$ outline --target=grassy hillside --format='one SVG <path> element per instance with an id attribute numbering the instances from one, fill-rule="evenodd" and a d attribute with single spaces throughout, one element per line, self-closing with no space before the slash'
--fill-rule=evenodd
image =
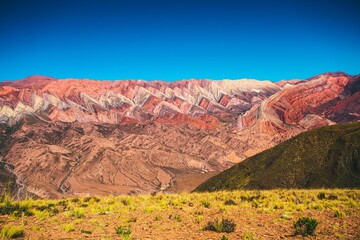
<path id="1" fill-rule="evenodd" d="M 18 202 L 14 202 L 7 198 L 0 199 L 0 240 L 9 237 L 18 237 L 28 239 L 162 239 L 212 239 L 216 240 L 255 239 L 274 239 L 287 238 L 304 239 L 300 236 L 294 236 L 293 224 L 301 217 L 309 217 L 317 221 L 318 225 L 315 232 L 316 239 L 360 239 L 360 190 L 291 190 L 242 191 L 182 194 L 169 194 L 134 196 L 85 197 L 57 200 L 29 200 Z M 224 220 L 221 224 L 213 224 L 217 219 Z M 225 232 L 210 231 L 214 229 Z"/>
<path id="2" fill-rule="evenodd" d="M 303 133 L 270 149 L 253 156 L 223 172 L 209 179 L 197 187 L 194 191 L 209 191 L 243 189 L 259 189 L 292 188 L 356 188 L 360 188 L 360 122 L 343 124 L 325 127 Z"/>

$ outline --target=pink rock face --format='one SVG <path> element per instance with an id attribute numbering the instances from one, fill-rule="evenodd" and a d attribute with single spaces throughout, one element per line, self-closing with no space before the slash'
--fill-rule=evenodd
<path id="1" fill-rule="evenodd" d="M 97 194 L 108 194 L 147 193 L 157 191 L 165 191 L 177 180 L 176 186 L 184 186 L 181 182 L 185 175 L 194 178 L 183 182 L 192 182 L 195 186 L 187 186 L 182 189 L 169 188 L 175 191 L 194 188 L 214 172 L 221 171 L 240 161 L 304 131 L 331 124 L 360 120 L 360 77 L 339 73 L 326 73 L 304 81 L 293 80 L 274 83 L 267 81 L 245 80 L 188 80 L 173 82 L 129 80 L 123 81 L 104 81 L 68 79 L 62 80 L 39 76 L 30 77 L 20 81 L 0 83 L 0 158 L 14 165 L 14 172 L 23 183 L 27 186 L 27 190 L 42 197 L 59 197 L 86 193 Z"/>

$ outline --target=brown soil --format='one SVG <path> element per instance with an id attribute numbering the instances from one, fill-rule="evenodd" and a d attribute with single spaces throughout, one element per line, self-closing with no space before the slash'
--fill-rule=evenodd
<path id="1" fill-rule="evenodd" d="M 122 239 L 115 232 L 115 227 L 122 226 L 132 230 L 131 237 L 135 239 L 210 239 L 219 240 L 223 235 L 230 239 L 287 239 L 304 239 L 300 236 L 293 236 L 293 222 L 301 217 L 312 217 L 319 223 L 315 233 L 310 239 L 360 239 L 360 205 L 353 199 L 360 197 L 359 190 L 353 193 L 349 191 L 339 195 L 339 200 L 318 200 L 315 196 L 319 193 L 294 191 L 290 190 L 290 194 L 281 196 L 276 192 L 254 192 L 250 194 L 241 192 L 229 193 L 182 194 L 149 196 L 124 197 L 112 197 L 102 198 L 99 203 L 84 202 L 84 198 L 77 202 L 67 201 L 68 209 L 80 208 L 86 204 L 90 206 L 82 208 L 85 210 L 85 216 L 78 218 L 72 217 L 62 212 L 50 217 L 42 219 L 38 216 L 27 217 L 23 216 L 17 219 L 9 216 L 0 216 L 0 229 L 5 225 L 23 225 L 25 232 L 25 239 Z M 217 218 L 224 218 L 233 219 L 237 226 L 233 233 L 220 233 L 202 230 L 205 225 Z M 296 204 L 291 207 L 287 203 L 276 198 L 284 199 L 288 197 L 296 196 Z M 338 207 L 346 216 L 340 217 L 335 217 L 333 205 Z M 73 224 L 74 231 L 67 232 L 63 229 L 63 224 Z M 224 205 L 224 199 L 233 199 L 237 205 Z M 256 207 L 257 202 L 268 203 L 270 207 L 261 206 Z M 263 200 L 250 200 L 252 196 L 260 195 Z M 101 206 L 109 209 L 100 213 L 96 210 Z M 240 200 L 242 196 L 247 196 L 248 200 Z M 50 202 L 40 201 L 41 206 Z M 208 202 L 211 206 L 205 207 L 204 202 Z M 59 202 L 51 201 L 56 207 Z M 322 209 L 316 209 L 318 207 L 326 207 Z"/>

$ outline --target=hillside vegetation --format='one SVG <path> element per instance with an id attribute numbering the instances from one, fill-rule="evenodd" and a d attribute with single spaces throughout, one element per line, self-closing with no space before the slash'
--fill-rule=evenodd
<path id="1" fill-rule="evenodd" d="M 56 200 L 27 200 L 16 203 L 6 196 L 0 199 L 0 238 L 51 239 L 187 239 L 212 239 L 217 240 L 224 239 L 278 239 L 287 237 L 302 239 L 302 235 L 293 235 L 302 230 L 301 223 L 307 223 L 312 225 L 309 234 L 314 234 L 317 239 L 360 239 L 360 190 L 350 190 L 346 189 L 338 190 L 289 190 L 244 191 L 180 194 L 166 194 L 154 195 L 97 197 L 93 196 Z"/>
<path id="2" fill-rule="evenodd" d="M 198 186 L 195 190 L 200 192 L 205 191 L 231 190 L 238 189 L 263 189 L 286 188 L 360 188 L 360 121 L 355 123 L 341 124 L 325 127 L 303 133 L 270 149 L 253 156 L 223 172 L 211 178 Z"/>

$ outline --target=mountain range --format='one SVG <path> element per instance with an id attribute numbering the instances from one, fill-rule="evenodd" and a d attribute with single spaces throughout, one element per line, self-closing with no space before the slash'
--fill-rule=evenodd
<path id="1" fill-rule="evenodd" d="M 136 194 L 163 191 L 174 192 L 191 190 L 210 177 L 262 151 L 270 148 L 305 131 L 325 126 L 356 121 L 360 120 L 360 75 L 352 76 L 341 72 L 321 74 L 306 80 L 293 80 L 274 82 L 245 79 L 235 80 L 187 80 L 172 82 L 132 80 L 110 81 L 101 81 L 81 79 L 58 79 L 41 76 L 33 76 L 17 81 L 0 82 L 0 166 L 7 169 L 5 176 L 14 176 L 19 196 L 27 192 L 45 198 L 57 198 L 70 195 L 93 194 Z"/>

